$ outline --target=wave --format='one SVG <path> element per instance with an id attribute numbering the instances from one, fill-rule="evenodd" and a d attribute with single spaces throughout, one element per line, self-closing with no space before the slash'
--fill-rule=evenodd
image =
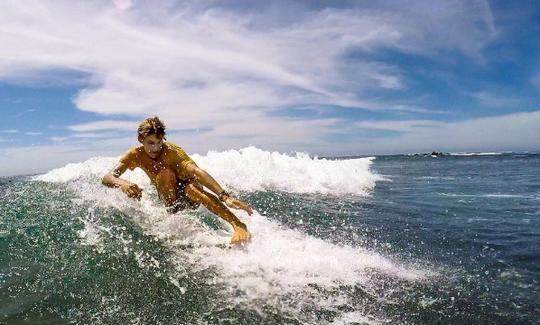
<path id="1" fill-rule="evenodd" d="M 270 190 L 282 191 L 292 193 L 314 193 L 338 195 L 349 194 L 367 196 L 381 177 L 371 172 L 370 167 L 374 158 L 361 158 L 341 160 L 333 160 L 322 158 L 312 158 L 304 153 L 297 153 L 293 155 L 265 151 L 254 147 L 248 147 L 240 150 L 229 150 L 221 152 L 212 151 L 204 155 L 195 154 L 191 156 L 198 165 L 207 171 L 224 186 L 229 189 L 247 192 Z M 70 164 L 36 177 L 35 179 L 50 182 L 67 182 L 78 178 L 93 177 L 100 177 L 112 169 L 118 161 L 118 158 L 106 157 L 96 157 L 80 163 Z M 126 171 L 123 177 L 136 182 L 144 186 L 150 186 L 149 181 L 141 170 Z"/>
<path id="2" fill-rule="evenodd" d="M 507 194 L 496 193 L 476 194 L 469 194 L 449 193 L 438 193 L 443 196 L 456 197 L 469 197 L 490 198 L 513 198 L 534 199 L 539 199 L 540 197 L 539 195 L 529 195 Z"/>
<path id="3" fill-rule="evenodd" d="M 81 245 L 93 245 L 98 251 L 102 243 L 100 239 L 106 230 L 97 211 L 110 211 L 109 207 L 120 210 L 146 233 L 160 240 L 174 252 L 173 261 L 180 273 L 187 267 L 202 271 L 214 268 L 218 276 L 208 275 L 208 283 L 224 288 L 228 301 L 256 308 L 262 305 L 269 304 L 302 318 L 304 307 L 313 305 L 338 312 L 337 308 L 349 299 L 346 292 L 330 299 L 324 290 L 346 286 L 362 288 L 363 292 L 377 299 L 387 299 L 380 296 L 380 288 L 388 285 L 387 281 L 418 281 L 425 278 L 429 272 L 400 262 L 371 250 L 332 243 L 283 225 L 255 211 L 251 217 L 241 210 L 234 213 L 246 224 L 253 235 L 252 242 L 242 249 L 223 249 L 231 234 L 229 226 L 222 222 L 222 230 L 212 229 L 201 222 L 200 212 L 208 214 L 203 208 L 196 212 L 183 212 L 170 216 L 158 201 L 155 191 L 142 171 L 138 170 L 127 173 L 126 177 L 140 184 L 145 190 L 140 202 L 127 199 L 120 191 L 102 186 L 98 179 L 113 167 L 118 159 L 98 157 L 76 164 L 71 164 L 34 178 L 37 181 L 63 183 L 78 195 L 81 204 L 90 206 L 87 217 L 79 219 L 84 227 L 79 233 Z M 270 189 L 298 193 L 311 193 L 368 195 L 378 177 L 368 170 L 373 159 L 332 160 L 311 158 L 304 154 L 286 155 L 250 147 L 237 151 L 211 152 L 204 156 L 192 155 L 195 161 L 221 182 L 239 191 L 257 191 Z M 366 320 L 381 321 L 376 316 L 356 312 L 342 314 L 340 318 L 358 317 Z M 139 264 L 144 263 L 143 252 L 133 252 L 133 257 Z"/>
<path id="4" fill-rule="evenodd" d="M 449 155 L 454 156 L 496 156 L 506 154 L 502 152 L 456 152 L 454 153 L 449 153 Z"/>
<path id="5" fill-rule="evenodd" d="M 350 300 L 349 290 L 335 292 L 340 287 L 360 288 L 361 292 L 376 299 L 387 299 L 379 296 L 381 288 L 402 281 L 414 282 L 421 281 L 430 275 L 429 271 L 420 269 L 367 249 L 334 244 L 287 227 L 258 213 L 248 216 L 242 211 L 235 211 L 238 217 L 246 223 L 253 237 L 249 245 L 239 249 L 223 249 L 231 234 L 229 226 L 222 222 L 222 230 L 213 230 L 201 224 L 192 212 L 169 215 L 155 201 L 144 199 L 140 206 L 120 203 L 118 191 L 85 189 L 79 184 L 75 187 L 91 202 L 101 207 L 117 207 L 125 213 L 148 234 L 159 240 L 174 253 L 170 261 L 181 275 L 188 268 L 191 273 L 207 274 L 207 284 L 222 288 L 225 300 L 232 305 L 258 308 L 263 305 L 273 306 L 285 314 L 294 315 L 302 323 L 312 323 L 309 315 L 302 315 L 304 309 L 309 306 L 336 311 Z M 104 250 L 100 239 L 108 229 L 100 224 L 100 218 L 91 211 L 83 221 L 84 229 L 80 231 L 81 245 L 93 245 L 98 252 Z M 147 263 L 156 263 L 145 258 L 144 252 L 132 252 L 137 263 L 143 266 Z M 385 321 L 369 312 L 355 315 L 377 323 Z M 327 294 L 327 289 L 334 292 L 330 300 Z M 171 276 L 170 282 L 176 286 L 177 281 Z"/>

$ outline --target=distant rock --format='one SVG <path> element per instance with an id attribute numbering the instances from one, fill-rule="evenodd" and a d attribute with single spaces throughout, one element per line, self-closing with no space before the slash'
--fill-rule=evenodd
<path id="1" fill-rule="evenodd" d="M 431 153 L 431 157 L 438 157 L 451 155 L 449 153 L 439 152 L 434 151 Z"/>
<path id="2" fill-rule="evenodd" d="M 431 153 L 422 153 L 424 154 L 416 153 L 411 156 L 415 156 L 432 157 L 437 157 L 446 156 L 450 156 L 450 154 L 449 153 L 439 152 L 434 151 Z"/>

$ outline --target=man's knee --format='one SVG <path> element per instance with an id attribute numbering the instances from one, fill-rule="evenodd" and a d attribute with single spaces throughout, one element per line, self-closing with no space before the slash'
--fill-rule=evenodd
<path id="1" fill-rule="evenodd" d="M 186 194 L 199 196 L 202 192 L 203 193 L 203 186 L 197 183 L 188 183 L 190 184 L 186 184 L 185 189 Z"/>
<path id="2" fill-rule="evenodd" d="M 159 196 L 165 204 L 166 206 L 170 206 L 174 204 L 178 197 L 178 187 L 176 178 L 175 173 L 169 170 L 165 169 L 156 174 L 155 184 L 158 191 Z"/>
<path id="3" fill-rule="evenodd" d="M 197 209 L 204 200 L 203 196 L 205 195 L 203 188 L 200 184 L 196 183 L 190 183 L 185 185 L 185 193 L 188 199 L 188 206 L 192 209 Z"/>

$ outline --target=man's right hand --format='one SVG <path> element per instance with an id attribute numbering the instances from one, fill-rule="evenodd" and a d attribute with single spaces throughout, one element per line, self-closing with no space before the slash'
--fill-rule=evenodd
<path id="1" fill-rule="evenodd" d="M 140 200 L 142 195 L 142 189 L 139 188 L 137 184 L 133 183 L 126 182 L 126 183 L 121 185 L 120 188 L 128 197 L 133 198 Z"/>
<path id="2" fill-rule="evenodd" d="M 251 216 L 253 212 L 252 208 L 246 203 L 239 200 L 230 196 L 228 196 L 224 199 L 224 203 L 229 207 L 237 209 L 241 209 L 245 211 Z"/>

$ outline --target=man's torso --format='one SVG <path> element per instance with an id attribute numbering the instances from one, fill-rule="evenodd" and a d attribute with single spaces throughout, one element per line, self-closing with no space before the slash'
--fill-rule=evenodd
<path id="1" fill-rule="evenodd" d="M 186 170 L 187 165 L 194 162 L 185 152 L 181 147 L 169 142 L 164 142 L 162 151 L 159 157 L 155 160 L 149 157 L 144 151 L 143 146 L 136 147 L 129 150 L 120 160 L 120 162 L 126 164 L 129 169 L 132 170 L 138 167 L 144 170 L 154 185 L 157 174 L 164 169 L 168 169 L 174 172 L 179 181 L 187 181 L 190 177 L 187 175 Z"/>

